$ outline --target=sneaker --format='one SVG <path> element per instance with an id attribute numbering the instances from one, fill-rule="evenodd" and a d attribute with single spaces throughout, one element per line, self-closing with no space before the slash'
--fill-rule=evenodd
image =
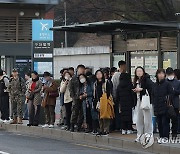
<path id="1" fill-rule="evenodd" d="M 49 128 L 54 128 L 54 125 L 50 124 L 52 125 L 49 125 Z"/>
<path id="2" fill-rule="evenodd" d="M 122 135 L 125 135 L 126 134 L 126 130 L 122 130 Z"/>
<path id="3" fill-rule="evenodd" d="M 9 120 L 4 120 L 3 123 L 9 123 Z"/>
<path id="4" fill-rule="evenodd" d="M 92 135 L 97 135 L 98 133 L 98 132 L 94 130 L 92 133 Z"/>
<path id="5" fill-rule="evenodd" d="M 50 125 L 46 124 L 41 127 L 43 128 L 48 128 L 49 126 Z"/>
<path id="6" fill-rule="evenodd" d="M 158 144 L 162 144 L 162 138 L 159 138 L 157 141 Z"/>
<path id="7" fill-rule="evenodd" d="M 166 138 L 161 138 L 161 144 L 165 144 L 168 143 L 168 139 Z"/>
<path id="8" fill-rule="evenodd" d="M 132 133 L 132 131 L 131 130 L 127 130 L 127 133 L 128 135 Z"/>
<path id="9" fill-rule="evenodd" d="M 66 127 L 65 125 L 61 127 L 61 130 L 66 130 L 67 129 L 67 125 Z"/>
<path id="10" fill-rule="evenodd" d="M 101 136 L 102 134 L 102 132 L 99 132 L 95 135 L 97 136 Z"/>
<path id="11" fill-rule="evenodd" d="M 103 134 L 102 132 L 102 136 L 109 136 L 109 133 L 108 132 L 104 132 Z"/>

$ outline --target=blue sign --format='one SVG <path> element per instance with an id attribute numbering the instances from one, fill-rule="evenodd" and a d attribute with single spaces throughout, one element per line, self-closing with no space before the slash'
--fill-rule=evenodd
<path id="1" fill-rule="evenodd" d="M 53 20 L 32 20 L 32 40 L 35 41 L 53 41 L 53 31 L 48 30 L 53 27 Z"/>

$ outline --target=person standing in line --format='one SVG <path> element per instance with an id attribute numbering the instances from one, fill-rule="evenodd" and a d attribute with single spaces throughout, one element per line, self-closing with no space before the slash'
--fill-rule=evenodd
<path id="1" fill-rule="evenodd" d="M 55 118 L 55 110 L 56 102 L 56 98 L 59 97 L 58 86 L 58 84 L 51 78 L 51 74 L 48 72 L 44 72 L 44 75 L 43 75 L 46 82 L 43 87 L 44 97 L 42 103 L 42 107 L 46 108 L 45 109 L 45 118 L 46 124 L 41 127 L 46 128 L 48 127 L 51 128 L 54 128 Z"/>
<path id="2" fill-rule="evenodd" d="M 125 73 L 126 71 L 126 62 L 121 60 L 121 61 L 118 62 L 118 66 L 119 66 L 118 72 L 115 72 L 114 75 L 113 75 L 111 80 L 113 85 L 113 98 L 115 105 L 115 126 L 117 130 L 121 129 L 120 122 L 121 124 L 120 120 L 121 121 L 119 110 L 119 106 L 116 100 L 117 88 L 119 84 L 119 80 L 121 73 Z"/>
<path id="3" fill-rule="evenodd" d="M 83 110 L 83 125 L 86 133 L 88 133 L 92 131 L 92 114 L 91 116 L 92 109 L 93 93 L 93 87 L 92 82 L 88 80 L 87 76 L 83 74 L 81 74 L 80 76 L 79 74 L 79 79 L 81 84 L 80 85 L 80 100 L 82 100 Z"/>
<path id="4" fill-rule="evenodd" d="M 70 95 L 69 84 L 72 78 L 72 77 L 70 72 L 66 72 L 64 75 L 64 80 L 62 80 L 60 87 L 60 93 L 64 93 L 64 103 L 66 111 L 66 122 L 67 126 L 66 130 L 69 131 L 70 129 L 70 122 L 71 116 L 72 110 L 71 112 L 72 104 L 72 99 Z"/>
<path id="5" fill-rule="evenodd" d="M 26 90 L 28 90 L 29 84 L 32 80 L 31 77 L 31 73 L 29 72 L 25 74 L 25 78 L 26 82 L 25 81 L 26 86 Z M 28 107 L 27 102 L 27 98 L 25 102 L 24 116 L 23 120 L 28 120 L 29 118 Z"/>
<path id="6" fill-rule="evenodd" d="M 73 67 L 69 67 L 68 70 L 68 71 L 71 75 L 73 78 L 74 74 L 74 68 Z"/>
<path id="7" fill-rule="evenodd" d="M 18 71 L 17 69 L 13 69 L 12 74 L 12 78 L 10 80 L 8 89 L 10 94 L 11 102 L 12 106 L 13 120 L 11 123 L 12 124 L 23 124 L 22 117 L 23 119 L 23 103 L 25 103 L 21 100 L 25 97 L 26 87 L 25 82 L 23 78 L 19 77 Z"/>
<path id="8" fill-rule="evenodd" d="M 1 117 L 0 122 L 2 122 L 7 123 L 9 120 L 9 94 L 7 90 L 7 89 L 9 85 L 9 80 L 6 75 L 3 75 L 3 70 L 0 69 L 0 107 Z"/>
<path id="9" fill-rule="evenodd" d="M 99 120 L 100 132 L 96 135 L 102 135 L 107 136 L 109 134 L 110 120 L 114 118 L 114 112 L 112 98 L 110 101 L 111 91 L 111 86 L 108 80 L 106 78 L 105 80 L 104 74 L 101 70 L 97 70 L 95 74 L 96 78 L 96 81 L 94 85 L 94 100 L 93 105 L 99 112 Z M 106 99 L 110 100 L 107 102 L 106 101 Z M 107 98 L 105 98 L 106 96 Z"/>
<path id="10" fill-rule="evenodd" d="M 31 74 L 32 78 L 28 85 L 26 93 L 26 97 L 28 105 L 29 111 L 29 124 L 26 125 L 28 126 L 38 126 L 39 124 L 40 111 L 42 99 L 41 97 L 42 83 L 39 79 L 39 76 L 37 72 L 35 71 L 34 70 Z"/>
<path id="11" fill-rule="evenodd" d="M 158 141 L 159 144 L 161 144 L 162 140 L 169 138 L 170 128 L 170 120 L 168 116 L 167 115 L 167 106 L 168 108 L 167 101 L 167 97 L 171 97 L 173 93 L 173 89 L 169 82 L 166 80 L 166 76 L 165 71 L 164 69 L 158 69 L 156 73 L 156 82 L 153 87 L 152 92 L 152 103 L 154 107 L 154 113 L 157 118 L 159 134 L 160 138 Z"/>
<path id="12" fill-rule="evenodd" d="M 120 82 L 117 88 L 117 95 L 116 93 L 117 99 L 116 98 L 118 105 L 119 103 L 119 107 L 121 114 L 121 119 L 122 133 L 123 135 L 127 134 L 131 134 L 132 128 L 132 109 L 134 106 L 133 95 L 132 88 L 133 90 L 133 85 L 132 83 L 130 74 L 126 73 L 121 73 L 120 78 Z"/>
<path id="13" fill-rule="evenodd" d="M 152 117 L 150 109 L 145 110 L 140 108 L 142 102 L 142 98 L 146 93 L 148 91 L 150 97 L 151 95 L 151 94 L 153 83 L 151 80 L 149 75 L 145 73 L 145 70 L 141 67 L 140 66 L 135 69 L 135 73 L 134 82 L 133 81 L 134 86 L 132 90 L 133 90 L 135 94 L 136 94 L 134 98 L 135 104 L 137 111 L 137 119 L 136 123 L 137 133 L 137 137 L 135 141 L 138 142 L 140 142 L 140 139 L 142 135 L 147 133 L 148 134 L 153 135 Z"/>
<path id="14" fill-rule="evenodd" d="M 70 92 L 70 96 L 71 96 L 73 100 L 72 107 L 71 124 L 71 132 L 74 132 L 74 127 L 76 123 L 78 126 L 78 131 L 82 130 L 81 129 L 81 128 L 83 121 L 83 113 L 82 104 L 82 100 L 80 100 L 80 84 L 79 75 L 81 74 L 85 74 L 85 66 L 83 65 L 78 65 L 77 68 L 77 75 L 74 75 L 71 81 L 70 82 L 70 88 L 69 86 Z"/>
<path id="15" fill-rule="evenodd" d="M 175 77 L 179 82 L 180 80 L 180 69 L 175 69 L 174 71 Z M 180 134 L 180 100 L 179 102 L 179 108 L 178 121 L 178 134 Z M 180 95 L 179 96 L 180 98 Z"/>
<path id="16" fill-rule="evenodd" d="M 66 112 L 64 102 L 64 93 L 60 92 L 60 116 L 59 123 L 57 125 L 61 127 L 61 129 L 64 129 L 62 130 L 66 129 Z M 67 71 L 67 69 L 62 69 L 64 70 L 62 76 L 61 75 L 61 80 L 60 84 L 61 86 L 61 82 L 65 81 L 65 74 Z"/>
<path id="17" fill-rule="evenodd" d="M 176 113 L 176 117 L 172 119 L 171 118 L 172 124 L 172 137 L 177 137 L 178 125 L 178 121 L 179 109 L 180 105 L 179 107 L 180 98 L 179 100 L 180 90 L 180 81 L 179 81 L 176 79 L 175 78 L 174 70 L 173 69 L 169 67 L 169 68 L 166 69 L 166 72 L 167 80 L 171 85 L 173 89 L 172 104 Z"/>

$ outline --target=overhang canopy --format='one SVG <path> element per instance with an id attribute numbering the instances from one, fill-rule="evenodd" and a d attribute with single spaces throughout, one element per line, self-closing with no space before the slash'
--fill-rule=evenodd
<path id="1" fill-rule="evenodd" d="M 74 32 L 93 33 L 106 33 L 121 32 L 125 32 L 129 33 L 134 32 L 148 32 L 165 31 L 176 30 L 180 30 L 180 23 L 176 22 L 136 22 L 132 21 L 116 20 L 112 20 L 110 21 L 94 22 L 92 23 L 80 24 L 65 26 L 56 26 L 50 29 L 50 30 L 57 31 L 67 31 Z"/>

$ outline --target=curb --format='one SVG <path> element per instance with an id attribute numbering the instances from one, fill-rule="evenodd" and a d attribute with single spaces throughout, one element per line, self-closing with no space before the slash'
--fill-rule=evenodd
<path id="1" fill-rule="evenodd" d="M 78 141 L 84 143 L 94 144 L 100 146 L 107 146 L 115 148 L 125 149 L 135 151 L 151 153 L 164 154 L 179 154 L 180 152 L 180 146 L 178 147 L 172 147 L 174 146 L 168 144 L 164 145 L 160 145 L 156 143 L 154 145 L 147 149 L 143 149 L 140 144 L 133 141 L 120 138 L 108 137 L 103 137 L 94 136 L 90 134 L 81 133 L 73 132 L 73 133 L 58 129 L 54 128 L 54 129 L 45 128 L 37 127 L 28 127 L 24 125 L 16 125 L 4 124 L 0 124 L 0 130 L 4 130 L 10 132 L 14 132 L 21 133 L 27 135 L 32 135 L 54 139 L 62 139 L 74 141 Z"/>

